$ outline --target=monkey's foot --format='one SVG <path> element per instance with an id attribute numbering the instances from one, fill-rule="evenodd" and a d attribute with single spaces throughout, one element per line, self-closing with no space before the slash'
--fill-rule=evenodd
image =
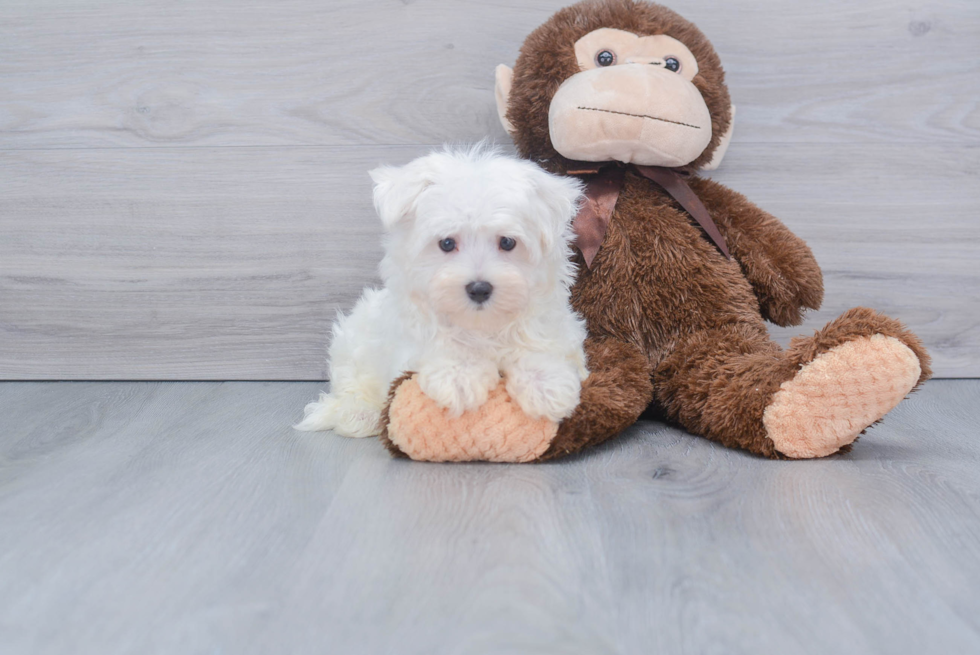
<path id="1" fill-rule="evenodd" d="M 783 383 L 764 412 L 763 421 L 767 434 L 779 452 L 791 458 L 810 458 L 826 456 L 853 442 L 861 433 L 898 404 L 914 387 L 921 374 L 920 360 L 910 348 L 894 337 L 876 334 L 843 343 L 824 352 L 802 367 L 793 378 Z"/>
<path id="2" fill-rule="evenodd" d="M 525 462 L 537 459 L 546 451 L 557 433 L 558 424 L 546 419 L 531 420 L 507 394 L 504 384 L 500 384 L 490 392 L 487 402 L 478 409 L 467 412 L 457 418 L 452 418 L 422 391 L 413 375 L 396 381 L 383 420 L 386 424 L 383 438 L 393 453 L 424 461 L 466 461 Z"/>

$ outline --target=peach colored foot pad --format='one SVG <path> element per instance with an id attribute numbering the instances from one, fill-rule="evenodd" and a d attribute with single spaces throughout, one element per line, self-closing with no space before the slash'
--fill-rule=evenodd
<path id="1" fill-rule="evenodd" d="M 457 419 L 448 418 L 445 411 L 424 395 L 414 376 L 401 384 L 395 392 L 389 410 L 388 438 L 403 452 L 414 460 L 429 461 L 466 461 L 525 462 L 536 459 L 545 452 L 557 433 L 558 425 L 546 419 L 530 420 L 508 396 L 503 381 L 490 393 L 487 402 L 475 411 L 467 412 Z"/>
<path id="2" fill-rule="evenodd" d="M 881 418 L 904 398 L 917 382 L 921 372 L 919 360 L 911 350 L 897 339 L 877 334 L 842 344 L 820 355 L 801 369 L 794 378 L 783 383 L 764 413 L 763 421 L 768 435 L 780 452 L 791 458 L 810 458 L 826 456 L 853 442 L 863 430 Z"/>

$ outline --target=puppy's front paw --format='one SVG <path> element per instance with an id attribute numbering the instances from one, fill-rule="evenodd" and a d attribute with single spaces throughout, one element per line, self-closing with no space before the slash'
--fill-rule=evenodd
<path id="1" fill-rule="evenodd" d="M 440 406 L 448 410 L 451 417 L 459 417 L 463 412 L 477 409 L 487 401 L 489 392 L 497 386 L 500 378 L 497 368 L 492 362 L 461 362 L 450 360 L 441 360 L 419 368 L 418 382 L 422 391 Z"/>
<path id="2" fill-rule="evenodd" d="M 581 389 L 581 379 L 577 367 L 563 360 L 555 360 L 543 355 L 525 357 L 507 371 L 507 390 L 510 395 L 530 418 L 546 418 L 557 423 L 570 416 L 579 402 Z"/>

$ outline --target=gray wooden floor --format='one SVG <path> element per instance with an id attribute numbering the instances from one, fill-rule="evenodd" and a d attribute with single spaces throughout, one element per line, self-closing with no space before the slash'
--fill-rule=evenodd
<path id="1" fill-rule="evenodd" d="M 862 439 L 848 456 L 809 462 L 771 462 L 730 451 L 654 422 L 641 423 L 616 441 L 586 456 L 546 465 L 439 465 L 390 459 L 377 440 L 347 440 L 328 434 L 296 433 L 288 427 L 320 385 L 313 383 L 4 383 L 0 393 L 0 653 L 535 653 L 980 653 L 980 445 L 977 432 L 980 380 L 932 381 Z"/>

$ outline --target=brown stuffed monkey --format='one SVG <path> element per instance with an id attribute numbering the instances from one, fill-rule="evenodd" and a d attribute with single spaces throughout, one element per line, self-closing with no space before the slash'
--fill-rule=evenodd
<path id="1" fill-rule="evenodd" d="M 395 382 L 384 419 L 386 443 L 392 452 L 418 459 L 528 461 L 559 457 L 605 441 L 630 426 L 651 403 L 689 432 L 770 458 L 814 458 L 842 451 L 930 375 L 929 358 L 919 339 L 897 321 L 864 307 L 849 310 L 811 337 L 797 337 L 785 351 L 770 339 L 764 320 L 783 326 L 800 324 L 804 310 L 818 308 L 823 298 L 822 274 L 809 248 L 777 219 L 732 190 L 696 174 L 717 165 L 728 145 L 734 115 L 718 54 L 693 24 L 663 6 L 629 0 L 586 1 L 561 10 L 527 37 L 513 71 L 503 65 L 497 68 L 496 93 L 500 118 L 522 156 L 555 173 L 583 176 L 590 197 L 576 221 L 578 278 L 572 292 L 572 306 L 586 319 L 589 335 L 586 345 L 590 374 L 574 414 L 559 425 L 527 419 L 501 390 L 480 410 L 453 422 L 418 391 L 409 375 Z"/>

